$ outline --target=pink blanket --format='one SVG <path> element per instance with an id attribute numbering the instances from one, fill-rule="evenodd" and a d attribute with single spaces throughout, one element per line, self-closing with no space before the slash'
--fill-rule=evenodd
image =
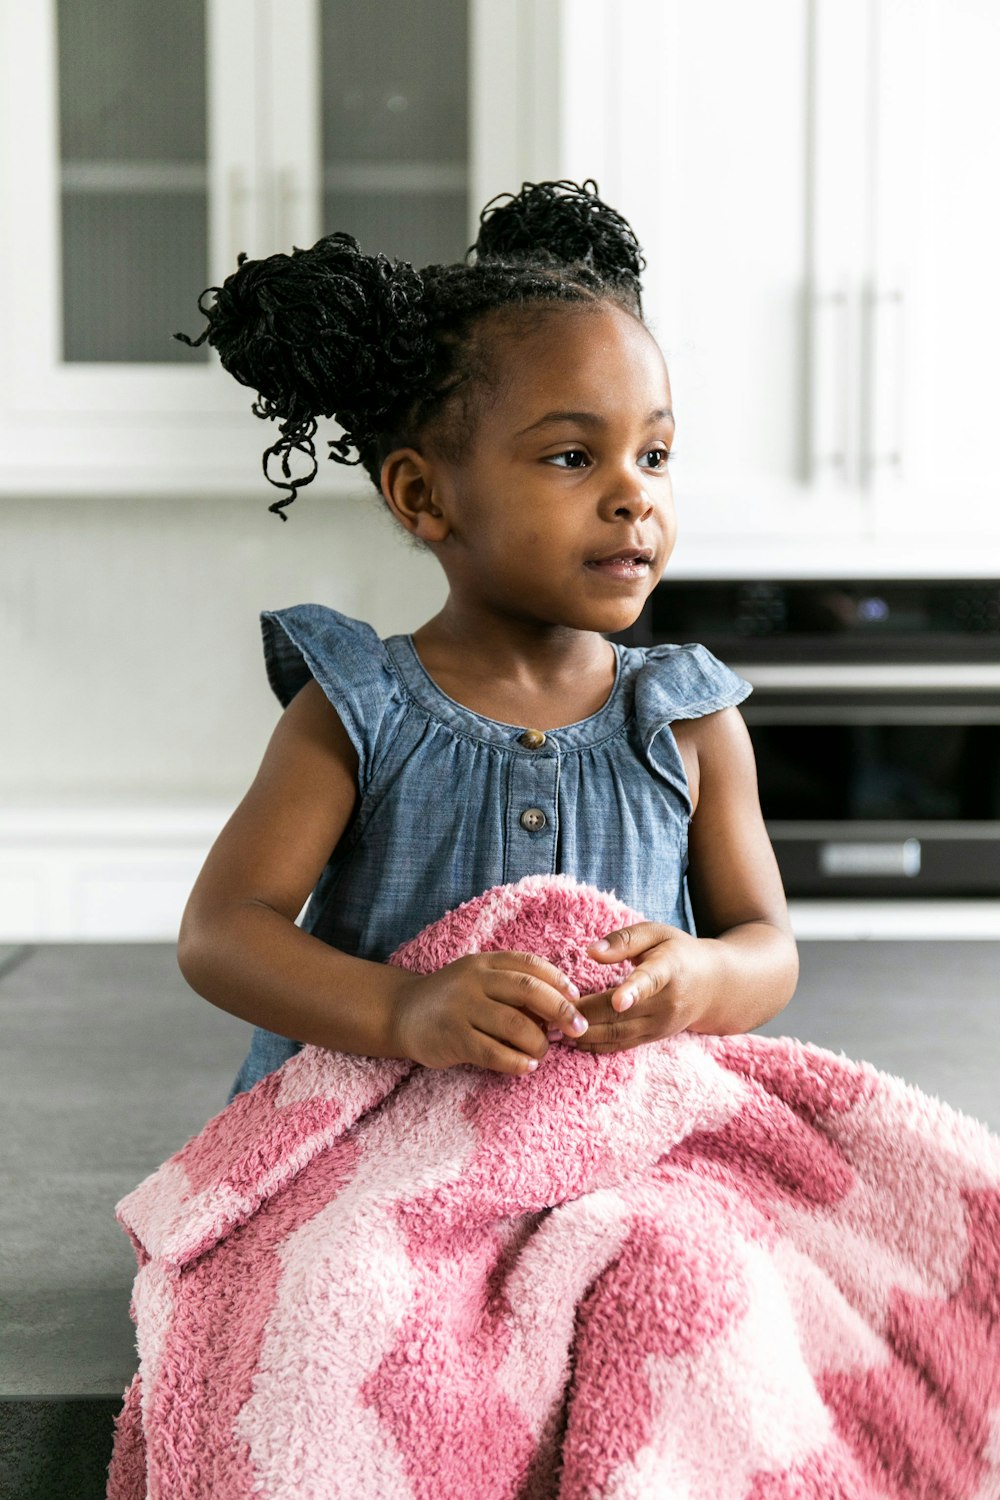
<path id="1" fill-rule="evenodd" d="M 114 1500 L 485 1500 L 673 1500 L 997 1499 L 1000 1495 L 1000 1142 L 984 1127 L 873 1068 L 789 1039 L 685 1036 L 600 1058 L 554 1045 L 535 1075 L 513 1079 L 467 1067 L 443 1071 L 308 1048 L 227 1108 L 118 1206 L 140 1258 L 133 1299 L 140 1364 L 119 1419 L 108 1495 Z M 395 962 L 426 973 L 469 951 L 524 948 L 554 959 L 587 994 L 613 982 L 584 952 L 588 941 L 637 917 L 614 898 L 563 877 L 535 877 L 488 892 L 437 922 L 396 954 Z"/>

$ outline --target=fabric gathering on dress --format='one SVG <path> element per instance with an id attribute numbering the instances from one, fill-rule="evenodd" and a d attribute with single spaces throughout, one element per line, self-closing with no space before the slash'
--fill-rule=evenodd
<path id="1" fill-rule="evenodd" d="M 467 709 L 440 690 L 423 667 L 409 634 L 380 639 L 372 628 L 327 606 L 305 604 L 261 614 L 268 679 L 283 707 L 313 677 L 334 706 L 358 754 L 358 798 L 352 822 L 334 850 L 302 916 L 302 928 L 351 955 L 379 962 L 443 913 L 489 889 L 533 875 L 566 874 L 610 893 L 655 921 L 695 930 L 687 888 L 687 834 L 691 805 L 684 765 L 669 725 L 736 705 L 750 693 L 751 685 L 698 644 L 628 647 L 615 642 L 616 672 L 611 694 L 599 711 L 576 723 L 529 737 L 532 726 L 497 722 Z M 299 1043 L 257 1027 L 230 1096 L 245 1091 L 301 1050 Z"/>

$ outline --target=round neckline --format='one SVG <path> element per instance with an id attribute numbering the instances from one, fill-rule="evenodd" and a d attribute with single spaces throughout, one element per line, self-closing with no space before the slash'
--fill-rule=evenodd
<path id="1" fill-rule="evenodd" d="M 387 638 L 385 642 L 413 697 L 426 709 L 451 726 L 475 737 L 514 748 L 528 755 L 544 754 L 544 747 L 534 750 L 518 745 L 517 736 L 532 725 L 497 720 L 481 714 L 454 699 L 436 683 L 421 660 L 411 633 Z M 609 694 L 604 703 L 589 716 L 566 725 L 543 730 L 547 740 L 567 748 L 593 742 L 594 738 L 605 738 L 609 730 L 617 730 L 626 717 L 621 705 L 621 692 L 624 682 L 623 666 L 625 650 L 619 643 L 609 642 L 615 654 L 615 674 Z"/>

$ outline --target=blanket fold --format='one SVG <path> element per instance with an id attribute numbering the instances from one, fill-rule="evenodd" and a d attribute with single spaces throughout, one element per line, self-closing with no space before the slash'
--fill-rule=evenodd
<path id="1" fill-rule="evenodd" d="M 118 1206 L 140 1262 L 133 1299 L 140 1367 L 118 1423 L 110 1500 L 233 1500 L 250 1497 L 621 1500 L 647 1497 L 1000 1500 L 1000 1142 L 984 1127 L 871 1067 L 787 1038 L 683 1036 L 600 1058 L 554 1045 L 535 1075 L 513 1079 L 467 1067 L 435 1072 L 406 1062 L 345 1056 L 309 1047 L 232 1104 Z M 586 993 L 606 988 L 616 975 L 585 955 L 590 940 L 639 916 L 595 889 L 555 875 L 498 888 L 457 909 L 400 949 L 392 961 L 426 973 L 470 951 L 530 950 L 556 961 Z"/>

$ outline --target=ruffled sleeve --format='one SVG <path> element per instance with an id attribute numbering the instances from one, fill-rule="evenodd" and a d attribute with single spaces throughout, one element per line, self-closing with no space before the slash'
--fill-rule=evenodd
<path id="1" fill-rule="evenodd" d="M 402 706 L 400 684 L 384 644 L 370 626 L 323 605 L 306 604 L 261 614 L 265 662 L 270 685 L 284 708 L 311 678 L 317 682 L 337 712 L 359 757 L 359 784 L 363 792 L 377 766 L 390 727 L 387 723 Z"/>
<path id="2" fill-rule="evenodd" d="M 740 703 L 752 692 L 752 686 L 700 644 L 656 646 L 645 650 L 645 660 L 635 679 L 635 714 L 644 748 L 651 764 L 687 797 L 687 784 L 682 762 L 672 736 L 661 733 L 675 721 L 702 717 Z"/>

